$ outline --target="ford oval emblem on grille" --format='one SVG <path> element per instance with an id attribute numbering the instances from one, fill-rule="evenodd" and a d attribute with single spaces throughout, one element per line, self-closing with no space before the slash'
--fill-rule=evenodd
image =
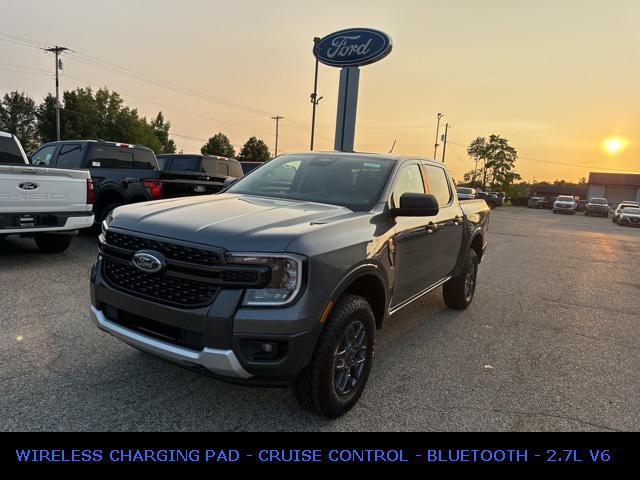
<path id="1" fill-rule="evenodd" d="M 198 185 L 194 187 L 193 190 L 196 193 L 204 193 L 206 190 L 205 186 L 199 185 Z"/>
<path id="2" fill-rule="evenodd" d="M 140 270 L 146 273 L 158 273 L 166 268 L 166 261 L 163 255 L 154 251 L 142 251 L 142 250 L 135 253 L 133 257 L 133 264 Z"/>
<path id="3" fill-rule="evenodd" d="M 29 182 L 25 182 L 20 184 L 17 187 L 23 190 L 30 191 L 34 190 L 38 188 L 38 185 L 34 183 Z"/>

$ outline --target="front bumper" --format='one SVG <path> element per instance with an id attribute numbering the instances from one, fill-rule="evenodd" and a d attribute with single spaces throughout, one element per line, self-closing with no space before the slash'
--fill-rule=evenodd
<path id="1" fill-rule="evenodd" d="M 320 331 L 319 315 L 308 311 L 300 300 L 288 308 L 241 308 L 242 290 L 220 289 L 210 306 L 184 309 L 160 304 L 119 290 L 111 286 L 103 273 L 102 261 L 99 257 L 93 268 L 91 278 L 91 318 L 97 327 L 132 346 L 183 366 L 233 382 L 263 385 L 289 385 L 295 380 L 300 372 L 311 360 Z M 248 346 L 262 343 L 276 344 L 284 353 L 277 358 L 264 360 L 252 358 L 248 351 Z M 183 338 L 199 340 L 178 343 L 167 331 L 182 331 Z M 124 317 L 138 319 L 143 323 L 123 322 Z"/>

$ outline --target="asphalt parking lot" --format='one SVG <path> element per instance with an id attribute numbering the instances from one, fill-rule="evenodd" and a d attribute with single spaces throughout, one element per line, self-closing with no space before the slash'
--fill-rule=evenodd
<path id="1" fill-rule="evenodd" d="M 138 351 L 97 330 L 88 318 L 88 276 L 97 245 L 94 236 L 80 235 L 65 254 L 57 255 L 39 254 L 32 240 L 11 238 L 0 244 L 0 429 L 4 431 L 27 430 L 314 430 L 545 430 L 640 430 L 640 229 L 622 228 L 603 218 L 555 215 L 548 211 L 506 207 L 493 212 L 488 253 L 480 269 L 476 297 L 471 307 L 463 313 L 446 309 L 439 288 L 393 317 L 378 335 L 376 356 L 370 381 L 360 403 L 344 417 L 328 423 L 300 410 L 292 390 L 235 386 L 193 373 Z"/>

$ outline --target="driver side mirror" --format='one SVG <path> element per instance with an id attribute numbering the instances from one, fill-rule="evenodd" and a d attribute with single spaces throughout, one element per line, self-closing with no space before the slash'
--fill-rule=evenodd
<path id="1" fill-rule="evenodd" d="M 404 193 L 400 198 L 400 207 L 390 209 L 390 213 L 393 217 L 404 216 L 410 217 L 429 216 L 436 216 L 439 212 L 439 207 L 438 202 L 435 196 L 431 194 L 419 193 Z"/>

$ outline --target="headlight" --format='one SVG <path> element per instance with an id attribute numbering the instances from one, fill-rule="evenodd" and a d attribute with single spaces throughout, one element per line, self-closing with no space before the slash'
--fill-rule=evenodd
<path id="1" fill-rule="evenodd" d="M 113 210 L 112 210 L 103 221 L 101 225 L 101 230 L 102 234 L 106 236 L 106 232 L 113 219 Z"/>
<path id="2" fill-rule="evenodd" d="M 300 290 L 302 283 L 304 257 L 293 254 L 234 253 L 228 253 L 225 258 L 229 264 L 238 264 L 268 266 L 271 273 L 269 284 L 259 289 L 247 289 L 244 296 L 243 305 L 248 306 L 282 306 L 291 303 L 295 298 Z"/>

